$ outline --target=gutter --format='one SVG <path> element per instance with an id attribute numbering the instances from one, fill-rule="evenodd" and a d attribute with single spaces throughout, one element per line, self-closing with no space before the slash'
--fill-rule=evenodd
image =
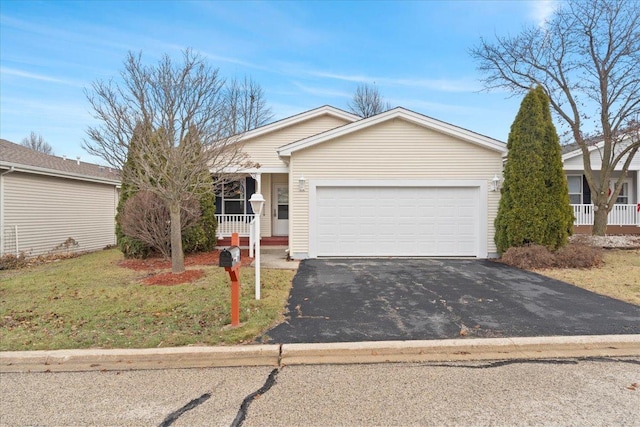
<path id="1" fill-rule="evenodd" d="M 7 171 L 0 173 L 0 176 L 3 176 L 12 172 L 15 172 L 15 166 L 10 166 L 10 167 Z"/>

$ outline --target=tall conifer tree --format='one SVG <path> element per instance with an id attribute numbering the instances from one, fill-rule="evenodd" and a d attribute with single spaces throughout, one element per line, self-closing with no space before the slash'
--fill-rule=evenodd
<path id="1" fill-rule="evenodd" d="M 531 244 L 540 244 L 554 250 L 566 244 L 573 220 L 573 216 L 569 202 L 566 178 L 562 169 L 561 153 L 558 137 L 549 112 L 549 102 L 543 88 L 539 87 L 530 91 L 524 98 L 510 131 L 507 147 L 509 151 L 504 171 L 504 183 L 498 213 L 495 222 L 496 229 L 495 240 L 498 250 L 501 254 L 510 247 Z"/>
<path id="2" fill-rule="evenodd" d="M 544 245 L 552 249 L 557 249 L 567 244 L 568 238 L 573 232 L 574 215 L 570 202 L 567 179 L 563 168 L 562 151 L 556 129 L 553 123 L 550 108 L 550 100 L 542 87 L 538 86 L 534 91 L 540 99 L 543 109 L 543 118 L 546 131 L 544 140 L 542 142 L 544 174 L 547 199 L 545 206 L 545 228 L 546 232 Z"/>

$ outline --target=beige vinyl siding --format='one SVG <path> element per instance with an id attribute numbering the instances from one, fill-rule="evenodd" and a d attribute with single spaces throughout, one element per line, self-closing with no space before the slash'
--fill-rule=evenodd
<path id="1" fill-rule="evenodd" d="M 3 204 L 5 230 L 10 229 L 17 225 L 19 250 L 33 256 L 48 253 L 71 237 L 79 244 L 73 251 L 88 251 L 101 249 L 108 245 L 115 244 L 115 215 L 118 198 L 118 191 L 114 185 L 101 184 L 84 181 L 52 177 L 48 176 L 15 172 L 3 176 Z"/>
<path id="2" fill-rule="evenodd" d="M 326 114 L 293 125 L 286 128 L 263 135 L 244 141 L 243 151 L 249 154 L 251 161 L 256 162 L 262 167 L 288 167 L 279 157 L 277 153 L 277 149 L 282 146 L 296 141 L 343 125 L 349 123 L 347 120 Z"/>
<path id="3" fill-rule="evenodd" d="M 499 193 L 490 191 L 490 182 L 495 173 L 500 175 L 502 168 L 502 158 L 499 152 L 436 132 L 400 119 L 394 119 L 387 122 L 295 152 L 291 155 L 290 170 L 290 185 L 297 182 L 302 174 L 309 184 L 315 179 L 329 179 L 344 180 L 348 179 L 459 180 L 485 180 L 489 189 L 488 196 L 487 240 L 489 253 L 495 253 L 494 234 L 494 219 L 497 213 Z M 293 254 L 307 254 L 309 250 L 309 191 L 299 192 L 296 186 L 292 186 L 290 206 L 291 229 L 290 246 Z"/>

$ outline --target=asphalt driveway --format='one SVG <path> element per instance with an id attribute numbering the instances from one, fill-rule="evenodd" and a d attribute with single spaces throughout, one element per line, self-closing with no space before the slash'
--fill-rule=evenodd
<path id="1" fill-rule="evenodd" d="M 509 337 L 622 334 L 640 334 L 640 307 L 596 294 L 565 283 L 487 260 L 443 259 L 315 259 L 302 261 L 295 277 L 288 305 L 289 315 L 287 321 L 268 331 L 263 341 L 279 343 L 442 339 L 468 337 Z"/>

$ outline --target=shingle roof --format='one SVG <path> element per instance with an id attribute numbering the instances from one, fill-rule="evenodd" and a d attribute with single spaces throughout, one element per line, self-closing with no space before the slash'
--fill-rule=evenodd
<path id="1" fill-rule="evenodd" d="M 41 173 L 51 172 L 51 174 L 60 175 L 65 175 L 73 178 L 80 179 L 86 178 L 118 182 L 120 181 L 120 173 L 112 168 L 102 166 L 73 159 L 67 159 L 42 153 L 12 142 L 0 138 L 0 166 L 14 166 L 21 169 L 28 170 L 37 170 Z"/>

